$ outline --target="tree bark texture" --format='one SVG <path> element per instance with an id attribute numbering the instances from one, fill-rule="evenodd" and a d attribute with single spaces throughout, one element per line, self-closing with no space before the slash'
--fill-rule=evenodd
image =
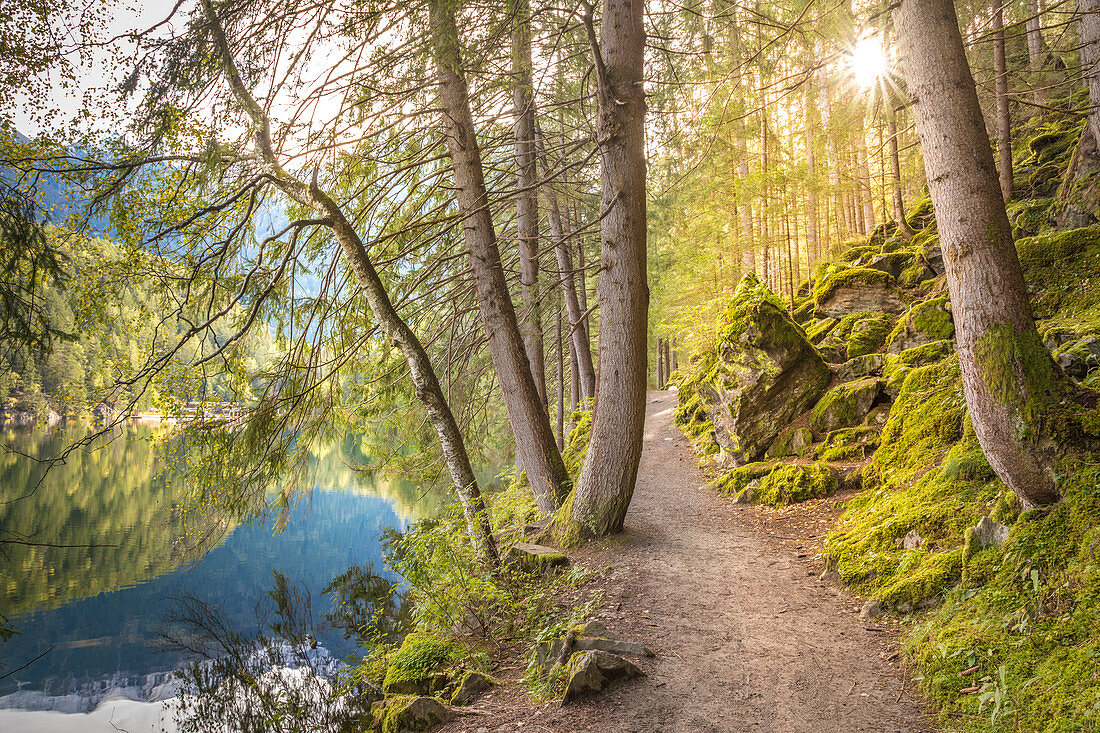
<path id="1" fill-rule="evenodd" d="M 894 13 L 908 87 L 917 104 L 917 123 L 931 196 L 939 228 L 955 322 L 964 394 L 977 438 L 993 470 L 1027 507 L 1056 502 L 1059 496 L 1041 444 L 1044 413 L 1055 381 L 1053 363 L 1035 328 L 996 173 L 993 156 L 951 0 L 903 0 Z"/>
<path id="2" fill-rule="evenodd" d="M 1100 0 L 1078 0 L 1077 4 L 1080 51 L 1082 74 L 1086 81 L 1089 92 L 1089 109 L 1088 124 L 1094 139 L 1100 142 Z"/>
<path id="3" fill-rule="evenodd" d="M 812 266 L 821 256 L 818 232 L 818 209 L 816 185 L 816 172 L 817 168 L 816 157 L 815 127 L 819 123 L 816 118 L 817 98 L 812 76 L 806 82 L 805 108 L 806 112 L 804 132 L 808 178 L 807 191 L 807 215 L 808 265 Z"/>
<path id="4" fill-rule="evenodd" d="M 536 114 L 532 80 L 532 62 L 530 8 L 528 0 L 509 0 L 509 10 L 512 15 L 512 56 L 514 119 L 514 153 L 517 183 L 516 197 L 517 223 L 517 235 L 524 316 L 521 323 L 527 357 L 535 384 L 543 404 L 547 404 L 544 346 L 540 311 L 539 276 L 539 223 L 535 126 Z"/>
<path id="5" fill-rule="evenodd" d="M 459 209 L 464 217 L 463 229 L 481 317 L 495 371 L 516 440 L 518 461 L 524 469 L 541 512 L 551 512 L 560 505 L 567 488 L 568 476 L 554 437 L 547 411 L 533 379 L 506 281 L 488 203 L 488 196 L 462 67 L 453 0 L 430 0 L 429 11 L 440 99 L 444 121 L 444 136 L 452 162 Z"/>
<path id="6" fill-rule="evenodd" d="M 997 141 L 999 160 L 998 171 L 1003 200 L 1008 203 L 1014 193 L 1011 134 L 1011 124 L 1008 95 L 1008 82 L 1002 7 L 999 0 L 993 0 L 993 14 L 992 21 L 995 81 L 994 86 L 995 93 Z"/>
<path id="7" fill-rule="evenodd" d="M 589 16 L 588 25 L 597 71 L 597 141 L 601 155 L 601 270 L 596 293 L 602 314 L 598 353 L 597 400 L 588 452 L 575 489 L 573 519 L 597 537 L 621 531 L 634 488 L 641 451 L 645 416 L 648 292 L 646 276 L 646 165 L 644 143 L 646 105 L 643 82 L 644 0 L 603 0 L 600 40 L 597 48 Z"/>
<path id="8" fill-rule="evenodd" d="M 245 85 L 238 71 L 220 22 L 209 0 L 204 0 L 202 6 L 225 74 L 234 97 L 252 120 L 255 130 L 256 153 L 260 166 L 276 187 L 290 198 L 324 217 L 359 284 L 378 325 L 406 360 L 417 399 L 423 404 L 440 441 L 443 455 L 461 504 L 468 533 L 478 555 L 489 565 L 495 567 L 500 561 L 484 501 L 472 468 L 461 431 L 452 413 L 427 352 L 413 331 L 396 311 L 360 237 L 335 201 L 319 188 L 315 180 L 310 186 L 291 176 L 279 165 L 271 140 L 269 119 Z"/>

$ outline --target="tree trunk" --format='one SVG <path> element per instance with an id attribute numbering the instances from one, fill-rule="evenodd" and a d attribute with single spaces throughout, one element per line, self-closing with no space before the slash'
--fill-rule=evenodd
<path id="1" fill-rule="evenodd" d="M 817 102 L 812 76 L 806 81 L 805 118 L 805 125 L 804 129 L 807 169 L 807 227 L 808 249 L 807 256 L 809 267 L 821 257 L 818 231 L 817 172 L 815 141 L 815 128 L 817 124 L 815 117 Z"/>
<path id="2" fill-rule="evenodd" d="M 1077 4 L 1080 52 L 1082 72 L 1089 90 L 1089 106 L 1088 125 L 1094 139 L 1100 142 L 1100 0 L 1078 0 Z"/>
<path id="3" fill-rule="evenodd" d="M 864 121 L 861 116 L 859 123 L 859 128 L 857 132 L 857 158 L 862 207 L 863 233 L 867 235 L 872 234 L 875 228 L 874 195 L 871 185 L 871 178 L 865 132 Z"/>
<path id="4" fill-rule="evenodd" d="M 994 83 L 997 123 L 997 142 L 999 157 L 999 179 L 1004 202 L 1008 202 L 1014 194 L 1011 136 L 1011 124 L 1008 99 L 1008 83 L 1002 8 L 1000 0 L 993 0 L 993 14 L 992 23 L 995 79 Z"/>
<path id="5" fill-rule="evenodd" d="M 579 385 L 579 367 L 575 348 L 571 339 L 570 342 L 570 399 L 571 413 L 576 412 L 581 396 Z"/>
<path id="6" fill-rule="evenodd" d="M 641 451 L 645 414 L 648 289 L 646 278 L 646 221 L 645 94 L 643 84 L 643 54 L 645 45 L 644 0 L 603 0 L 600 40 L 597 46 L 590 15 L 586 20 L 596 65 L 598 122 L 595 135 L 601 154 L 601 269 L 597 290 L 602 317 L 598 353 L 597 400 L 588 452 L 576 486 L 572 518 L 593 535 L 602 536 L 620 531 L 633 493 Z"/>
<path id="7" fill-rule="evenodd" d="M 442 452 L 462 507 L 467 530 L 477 554 L 491 567 L 499 566 L 500 561 L 484 501 L 472 468 L 461 431 L 452 413 L 427 352 L 412 330 L 396 311 L 360 237 L 335 201 L 318 187 L 315 177 L 311 186 L 291 176 L 279 165 L 270 136 L 270 121 L 245 84 L 238 71 L 220 21 L 210 0 L 203 0 L 202 7 L 210 28 L 214 46 L 235 99 L 252 120 L 255 130 L 256 157 L 264 173 L 270 177 L 273 185 L 297 203 L 320 214 L 332 232 L 359 283 L 368 305 L 378 325 L 406 360 L 417 399 L 423 404 L 440 441 Z"/>
<path id="8" fill-rule="evenodd" d="M 595 375 L 586 320 L 577 289 L 577 273 L 574 268 L 557 194 L 552 187 L 546 186 L 545 191 L 549 202 L 548 215 L 565 306 L 570 328 L 570 335 L 580 371 L 580 388 L 583 399 L 593 399 L 595 389 Z M 536 125 L 539 158 L 546 176 L 550 178 L 553 174 L 546 155 L 543 136 Z"/>
<path id="9" fill-rule="evenodd" d="M 514 156 L 516 164 L 517 190 L 516 194 L 517 234 L 524 315 L 521 325 L 527 357 L 532 375 L 542 403 L 547 405 L 545 365 L 538 279 L 539 269 L 539 225 L 535 128 L 535 104 L 532 82 L 532 65 L 530 8 L 528 0 L 509 0 L 509 11 L 512 15 L 512 54 L 514 121 Z"/>
<path id="10" fill-rule="evenodd" d="M 518 460 L 526 473 L 540 510 L 550 512 L 559 506 L 567 490 L 568 476 L 554 439 L 547 411 L 533 379 L 505 278 L 488 204 L 481 159 L 470 109 L 466 82 L 462 71 L 454 2 L 450 0 L 430 0 L 429 11 L 440 101 L 443 110 L 444 134 L 452 164 L 459 209 L 464 216 L 463 231 L 478 297 L 480 313 L 495 371 L 516 440 Z"/>
<path id="11" fill-rule="evenodd" d="M 1043 414 L 1056 383 L 1054 365 L 1035 328 L 994 165 L 993 156 L 951 0 L 903 0 L 894 15 L 908 87 L 919 108 L 917 120 L 930 194 L 938 223 L 954 317 L 965 399 L 977 438 L 992 468 L 1027 508 L 1055 502 L 1060 498 L 1041 445 Z"/>
<path id="12" fill-rule="evenodd" d="M 892 196 L 894 215 L 901 233 L 906 240 L 910 239 L 914 233 L 906 221 L 905 214 L 899 154 L 898 133 L 896 119 L 896 111 L 890 103 L 887 113 L 887 123 L 888 127 L 890 164 L 892 179 Z"/>
<path id="13" fill-rule="evenodd" d="M 564 450 L 564 380 L 565 376 L 564 359 L 564 347 L 562 329 L 562 309 L 560 305 L 556 310 L 556 348 L 557 358 L 556 391 L 557 443 L 559 450 Z"/>
<path id="14" fill-rule="evenodd" d="M 1042 34 L 1039 0 L 1027 0 L 1026 6 L 1028 17 L 1025 23 L 1029 62 L 1029 68 L 1032 74 L 1031 83 L 1033 90 L 1032 97 L 1035 104 L 1045 104 L 1049 96 L 1046 86 L 1047 80 L 1043 72 L 1044 60 L 1046 53 L 1046 47 Z"/>

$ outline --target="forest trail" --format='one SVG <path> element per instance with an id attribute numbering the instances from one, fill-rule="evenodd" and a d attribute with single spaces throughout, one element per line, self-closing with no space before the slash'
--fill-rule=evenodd
<path id="1" fill-rule="evenodd" d="M 914 733 L 932 730 L 906 686 L 896 661 L 887 661 L 897 644 L 892 628 L 860 620 L 852 598 L 818 579 L 812 567 L 795 552 L 752 526 L 746 508 L 721 499 L 708 489 L 685 437 L 672 423 L 675 392 L 648 393 L 645 443 L 637 484 L 623 534 L 575 560 L 593 569 L 613 565 L 600 583 L 606 604 L 596 616 L 621 638 L 645 642 L 658 656 L 641 662 L 646 678 L 614 687 L 589 702 L 573 706 L 516 706 L 516 696 L 502 689 L 478 706 L 490 714 L 454 723 L 445 730 L 494 731 L 537 730 L 566 731 L 585 730 L 646 733 L 651 731 L 817 733 L 845 732 Z"/>

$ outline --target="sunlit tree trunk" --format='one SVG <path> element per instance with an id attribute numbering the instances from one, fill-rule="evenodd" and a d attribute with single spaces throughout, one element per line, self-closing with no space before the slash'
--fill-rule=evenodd
<path id="1" fill-rule="evenodd" d="M 533 379 L 506 281 L 488 203 L 480 152 L 477 142 L 462 66 L 454 0 L 430 0 L 429 11 L 440 103 L 443 110 L 444 134 L 453 169 L 458 206 L 464 217 L 463 231 L 477 293 L 480 312 L 495 371 L 516 440 L 517 457 L 525 472 L 540 509 L 547 513 L 559 506 L 567 490 L 568 476 L 556 444 L 546 408 Z"/>
<path id="2" fill-rule="evenodd" d="M 857 137 L 857 159 L 862 209 L 863 233 L 869 235 L 875 230 L 874 195 L 871 184 L 871 179 L 864 124 L 862 115 L 859 120 L 859 128 L 856 133 Z"/>
<path id="3" fill-rule="evenodd" d="M 587 16 L 597 74 L 598 119 L 595 133 L 601 156 L 601 270 L 597 288 L 600 310 L 597 401 L 588 452 L 576 486 L 572 518 L 591 534 L 599 537 L 621 530 L 633 492 L 640 458 L 645 415 L 648 290 L 646 278 L 646 166 L 644 141 L 646 104 L 643 83 L 643 60 L 645 41 L 643 0 L 603 0 L 599 47 Z"/>
<path id="4" fill-rule="evenodd" d="M 892 198 L 894 217 L 898 224 L 901 235 L 907 240 L 911 238 L 913 233 L 905 218 L 905 213 L 901 174 L 896 115 L 896 111 L 892 104 L 887 104 L 888 145 L 892 183 Z"/>
<path id="5" fill-rule="evenodd" d="M 814 83 L 812 77 L 806 81 L 804 134 L 807 168 L 807 183 L 806 187 L 807 199 L 807 228 L 808 250 L 807 255 L 808 265 L 813 265 L 821 256 L 818 232 L 817 172 L 815 129 L 818 123 L 816 118 L 817 102 Z"/>
<path id="6" fill-rule="evenodd" d="M 1043 421 L 1057 383 L 1053 362 L 1036 331 L 998 180 L 987 132 L 951 0 L 903 0 L 894 13 L 908 88 L 918 107 L 917 122 L 930 193 L 937 219 L 953 310 L 965 399 L 976 435 L 989 462 L 999 478 L 1017 494 L 1025 508 L 1056 502 L 1059 498 L 1044 442 Z"/>

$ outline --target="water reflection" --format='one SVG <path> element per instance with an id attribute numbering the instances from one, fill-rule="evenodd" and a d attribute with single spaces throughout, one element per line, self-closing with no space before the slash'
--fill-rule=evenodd
<path id="1" fill-rule="evenodd" d="M 46 657 L 15 676 L 23 687 L 63 694 L 81 682 L 118 674 L 139 675 L 172 667 L 176 660 L 154 650 L 151 642 L 171 596 L 193 595 L 219 607 L 230 623 L 243 632 L 256 628 L 256 609 L 270 587 L 273 569 L 285 573 L 289 581 L 308 589 L 319 612 L 325 607 L 316 597 L 330 579 L 355 564 L 381 568 L 380 535 L 388 526 L 402 530 L 415 518 L 435 511 L 444 499 L 408 482 L 379 482 L 352 469 L 363 461 L 338 447 L 318 452 L 315 488 L 290 510 L 285 531 L 275 536 L 270 520 L 228 526 L 222 542 L 200 558 L 181 540 L 186 530 L 178 511 L 183 482 L 166 480 L 159 471 L 149 428 L 135 428 L 98 451 L 72 453 L 66 463 L 55 467 L 31 496 L 11 502 L 41 477 L 42 465 L 11 453 L 0 456 L 0 529 L 56 544 L 97 546 L 76 548 L 9 546 L 0 561 L 1 612 L 11 617 L 21 634 L 0 647 L 0 663 L 10 671 L 52 647 Z M 54 453 L 74 436 L 37 434 L 10 436 L 17 450 L 39 457 Z M 334 632 L 320 639 L 336 654 L 350 650 L 341 633 Z M 13 678 L 0 682 L 0 695 L 15 689 Z"/>

